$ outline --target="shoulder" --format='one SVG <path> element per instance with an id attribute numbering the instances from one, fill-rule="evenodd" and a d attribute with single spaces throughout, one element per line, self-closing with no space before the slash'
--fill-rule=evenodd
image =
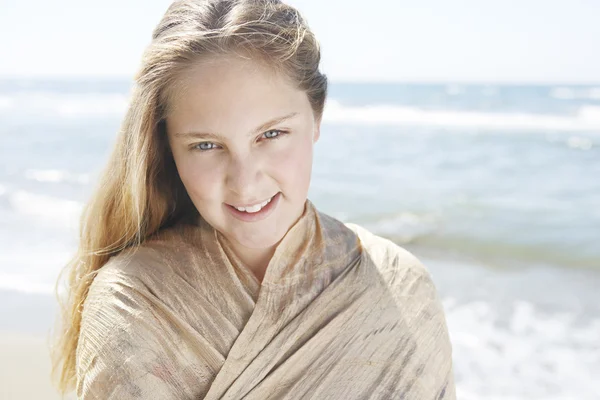
<path id="1" fill-rule="evenodd" d="M 157 326 L 160 319 L 152 290 L 148 285 L 143 284 L 139 277 L 129 271 L 126 266 L 136 262 L 136 257 L 127 251 L 121 255 L 114 257 L 97 272 L 90 286 L 81 310 L 81 320 L 76 355 L 76 369 L 78 385 L 78 391 L 85 390 L 101 381 L 103 386 L 112 380 L 121 382 L 121 378 L 133 381 L 133 377 L 123 369 L 126 355 L 136 354 L 150 356 L 147 352 L 142 351 L 142 345 L 152 339 L 153 327 Z"/>
<path id="2" fill-rule="evenodd" d="M 117 310 L 121 309 L 149 316 L 156 313 L 157 305 L 170 306 L 174 287 L 185 287 L 188 283 L 198 279 L 197 268 L 193 268 L 198 252 L 194 250 L 193 239 L 190 235 L 195 233 L 187 227 L 177 227 L 160 232 L 137 246 L 125 249 L 112 257 L 94 273 L 82 310 L 82 318 L 92 321 L 109 321 L 103 314 L 114 311 L 111 321 L 118 320 L 121 315 Z"/>
<path id="3" fill-rule="evenodd" d="M 95 274 L 82 307 L 80 328 L 76 359 L 78 379 L 88 385 L 92 380 L 104 384 L 120 373 L 126 379 L 133 381 L 133 377 L 124 371 L 125 358 L 135 354 L 137 359 L 130 361 L 143 363 L 149 361 L 152 356 L 148 350 L 160 348 L 158 338 L 164 334 L 169 324 L 165 318 L 166 300 L 161 293 L 162 280 L 167 272 L 162 267 L 172 261 L 173 256 L 182 242 L 179 232 L 169 230 L 159 234 L 138 246 L 126 249 L 111 258 Z M 102 379 L 96 376 L 97 363 L 101 363 Z"/>
<path id="4" fill-rule="evenodd" d="M 81 320 L 76 355 L 77 390 L 84 399 L 107 398 L 105 393 L 111 393 L 110 398 L 197 398 L 218 364 L 219 352 L 210 347 L 208 351 L 199 351 L 196 332 L 203 332 L 201 328 L 206 309 L 213 306 L 204 296 L 207 289 L 199 282 L 202 278 L 195 266 L 204 262 L 199 258 L 197 230 L 193 226 L 166 230 L 154 236 L 135 248 L 126 249 L 112 258 L 96 272 L 81 310 Z M 197 385 L 188 386 L 184 379 L 192 379 Z"/>
<path id="5" fill-rule="evenodd" d="M 398 313 L 406 324 L 407 330 L 412 336 L 417 349 L 427 361 L 427 368 L 424 363 L 422 368 L 426 368 L 430 375 L 437 379 L 445 379 L 444 388 L 436 398 L 442 398 L 446 392 L 446 398 L 455 398 L 455 393 L 452 363 L 452 349 L 445 314 L 441 300 L 429 272 L 423 263 L 412 253 L 391 241 L 379 236 L 356 224 L 349 223 L 345 225 L 357 234 L 363 247 L 365 256 L 372 260 L 380 275 L 385 287 L 394 299 Z"/>
<path id="6" fill-rule="evenodd" d="M 357 235 L 359 239 L 365 254 L 379 271 L 382 277 L 388 284 L 396 289 L 396 293 L 407 294 L 418 294 L 423 295 L 433 300 L 437 296 L 435 288 L 432 281 L 430 273 L 424 264 L 414 254 L 390 240 L 375 234 L 363 227 L 353 223 L 344 224 Z"/>
<path id="7" fill-rule="evenodd" d="M 363 248 L 369 255 L 375 263 L 379 264 L 384 268 L 395 266 L 410 269 L 419 270 L 426 273 L 427 271 L 425 267 L 417 257 L 407 250 L 390 240 L 375 234 L 363 227 L 353 223 L 346 223 L 345 225 L 356 234 L 359 238 Z"/>
<path id="8" fill-rule="evenodd" d="M 194 268 L 182 268 L 192 247 L 179 227 L 161 232 L 137 246 L 126 249 L 111 258 L 101 267 L 95 273 L 82 308 L 82 323 L 81 328 L 82 336 L 102 337 L 107 344 L 107 338 L 118 333 L 123 327 L 138 321 L 144 323 L 160 318 L 160 307 L 168 307 L 171 298 L 167 295 L 171 286 L 179 284 L 181 280 L 189 279 L 184 275 Z"/>
<path id="9" fill-rule="evenodd" d="M 190 264 L 197 255 L 197 241 L 193 238 L 197 233 L 192 226 L 177 226 L 159 232 L 138 245 L 126 249 L 110 258 L 96 273 L 92 287 L 107 286 L 118 284 L 124 285 L 131 284 L 141 284 L 150 285 L 163 282 L 168 278 L 175 276 L 184 276 L 186 273 L 183 267 Z"/>

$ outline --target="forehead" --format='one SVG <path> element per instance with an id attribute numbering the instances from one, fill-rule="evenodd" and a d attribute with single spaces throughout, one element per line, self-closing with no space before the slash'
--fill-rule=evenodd
<path id="1" fill-rule="evenodd" d="M 262 114 L 283 111 L 289 111 L 293 108 L 299 111 L 308 105 L 306 94 L 296 88 L 288 78 L 270 68 L 251 60 L 224 56 L 197 63 L 181 74 L 169 102 L 170 119 L 202 118 L 204 120 L 227 118 L 242 115 Z"/>

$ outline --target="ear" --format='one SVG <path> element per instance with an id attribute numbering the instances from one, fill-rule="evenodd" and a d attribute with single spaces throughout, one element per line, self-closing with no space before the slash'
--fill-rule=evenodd
<path id="1" fill-rule="evenodd" d="M 321 120 L 317 121 L 316 120 L 313 136 L 313 143 L 316 143 L 320 137 Z"/>

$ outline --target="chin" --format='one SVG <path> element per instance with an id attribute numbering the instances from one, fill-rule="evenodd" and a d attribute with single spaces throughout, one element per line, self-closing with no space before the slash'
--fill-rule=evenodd
<path id="1" fill-rule="evenodd" d="M 298 205 L 291 206 L 284 201 L 278 203 L 278 210 L 264 220 L 251 223 L 245 223 L 236 221 L 229 215 L 222 213 L 222 210 L 203 209 L 204 213 L 199 213 L 206 216 L 205 220 L 216 229 L 231 242 L 250 249 L 267 249 L 276 246 L 283 238 L 292 226 L 302 214 L 304 210 L 305 201 Z"/>
<path id="2" fill-rule="evenodd" d="M 223 230 L 222 232 L 230 241 L 234 240 L 239 244 L 245 247 L 253 249 L 263 249 L 270 248 L 278 244 L 286 233 L 288 226 L 281 226 L 274 224 L 275 225 L 265 226 L 249 227 L 246 229 Z"/>
<path id="3" fill-rule="evenodd" d="M 259 250 L 260 249 L 269 249 L 275 246 L 280 242 L 284 235 L 283 234 L 279 235 L 272 235 L 257 237 L 250 238 L 246 236 L 240 236 L 236 235 L 232 236 L 227 235 L 230 239 L 229 240 L 233 239 L 241 245 L 247 248 Z"/>

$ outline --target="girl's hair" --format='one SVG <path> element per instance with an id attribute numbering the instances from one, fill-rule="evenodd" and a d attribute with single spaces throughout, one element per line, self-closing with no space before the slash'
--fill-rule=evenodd
<path id="1" fill-rule="evenodd" d="M 216 56 L 236 55 L 250 59 L 270 68 L 306 93 L 316 120 L 321 120 L 327 93 L 327 77 L 319 71 L 320 46 L 304 19 L 296 9 L 277 0 L 182 0 L 173 2 L 153 32 L 152 41 L 144 53 L 140 70 L 136 75 L 130 103 L 117 138 L 115 147 L 95 193 L 85 208 L 81 219 L 79 248 L 71 261 L 60 273 L 55 289 L 61 311 L 58 330 L 52 348 L 52 376 L 59 393 L 64 394 L 74 389 L 76 384 L 76 352 L 80 330 L 82 308 L 90 286 L 98 270 L 112 257 L 126 248 L 138 245 L 161 229 L 188 218 L 197 213 L 180 180 L 166 139 L 165 122 L 170 99 L 183 73 L 195 63 Z M 64 272 L 68 275 L 66 297 L 60 300 L 59 285 Z"/>

